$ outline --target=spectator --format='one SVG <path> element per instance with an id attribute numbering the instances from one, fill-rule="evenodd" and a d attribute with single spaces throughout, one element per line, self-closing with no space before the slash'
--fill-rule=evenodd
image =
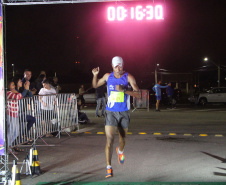
<path id="1" fill-rule="evenodd" d="M 174 108 L 173 100 L 173 96 L 174 90 L 172 87 L 170 81 L 168 84 L 167 90 L 166 88 L 167 92 L 168 104 L 170 107 L 170 109 Z"/>
<path id="2" fill-rule="evenodd" d="M 60 93 L 58 92 L 62 89 L 61 88 L 58 82 L 58 77 L 54 76 L 56 77 L 53 77 L 53 81 L 52 85 L 55 89 L 57 94 L 58 93 Z"/>
<path id="3" fill-rule="evenodd" d="M 159 80 L 157 84 L 152 88 L 153 90 L 156 94 L 156 101 L 157 99 L 156 104 L 156 111 L 160 112 L 159 107 L 160 102 L 161 98 L 161 88 L 167 88 L 168 86 L 169 85 L 165 86 L 161 86 L 160 83 L 161 85 L 161 80 Z"/>
<path id="4" fill-rule="evenodd" d="M 78 122 L 81 124 L 91 123 L 92 122 L 88 117 L 85 112 L 81 112 L 81 99 L 78 98 L 77 100 L 78 102 L 77 101 L 78 105 L 77 103 L 78 107 L 77 105 L 78 109 Z"/>
<path id="5" fill-rule="evenodd" d="M 43 82 L 43 87 L 39 92 L 39 100 L 41 103 L 41 114 L 43 119 L 44 117 L 43 124 L 44 125 L 46 121 L 51 122 L 49 121 L 55 122 L 55 121 L 56 115 L 54 111 L 55 98 L 57 97 L 53 96 L 45 96 L 48 95 L 54 95 L 56 94 L 56 90 L 52 87 L 47 79 L 46 78 Z M 48 134 L 47 132 L 46 137 L 51 137 L 53 136 L 49 133 Z M 46 131 L 48 132 L 50 132 L 50 130 Z"/>
<path id="6" fill-rule="evenodd" d="M 82 86 L 79 88 L 79 98 L 81 101 L 81 108 L 84 107 L 85 103 L 85 100 L 83 96 L 85 92 L 84 85 L 80 85 Z"/>
<path id="7" fill-rule="evenodd" d="M 7 129 L 8 143 L 10 147 L 12 144 L 16 139 L 19 135 L 19 129 L 18 112 L 18 101 L 23 97 L 22 94 L 15 90 L 15 83 L 12 81 L 11 80 L 8 84 L 7 98 L 8 102 L 7 111 L 7 122 L 8 122 L 7 126 L 9 127 Z M 17 147 L 13 147 L 12 149 L 13 149 L 15 153 L 24 150 L 22 150 Z"/>
<path id="8" fill-rule="evenodd" d="M 19 78 L 15 78 L 13 79 L 15 86 L 16 84 L 15 90 L 20 93 L 21 93 L 23 97 L 31 97 L 33 96 L 31 91 L 29 89 L 30 83 L 31 82 L 27 81 L 24 83 L 24 87 L 22 89 L 22 86 L 23 84 L 21 79 Z M 21 90 L 23 89 L 23 91 L 19 91 Z"/>
<path id="9" fill-rule="evenodd" d="M 36 121 L 35 117 L 32 116 L 27 114 L 29 112 L 26 110 L 30 109 L 30 105 L 29 104 L 27 105 L 23 105 L 23 103 L 20 107 L 20 112 L 19 110 L 20 116 L 19 118 L 24 118 L 23 119 L 25 118 L 24 122 L 27 122 L 27 127 L 26 125 L 27 131 L 28 134 L 30 130 L 33 125 Z M 24 91 L 22 92 L 21 93 L 23 97 L 32 97 L 32 94 L 30 90 L 29 92 L 29 88 L 30 82 L 28 81 L 27 80 L 24 84 Z M 19 92 L 18 88 L 19 89 L 21 89 L 22 85 L 22 83 L 21 79 L 14 79 L 14 83 L 16 84 L 16 91 Z M 19 119 L 19 123 L 21 124 L 21 120 Z M 28 106 L 28 108 L 25 107 Z M 23 126 L 20 127 L 23 128 Z M 25 130 L 23 129 L 22 129 L 23 131 Z M 22 132 L 23 134 L 25 133 L 23 132 Z"/>
<path id="10" fill-rule="evenodd" d="M 22 80 L 22 86 L 20 90 L 22 93 L 24 89 L 24 83 L 27 81 L 31 82 L 30 83 L 29 89 L 32 93 L 32 95 L 36 94 L 37 89 L 36 91 L 35 86 L 31 81 L 30 81 L 32 76 L 32 72 L 30 70 L 26 69 L 24 72 L 24 78 Z"/>
<path id="11" fill-rule="evenodd" d="M 36 80 L 36 84 L 35 82 L 36 85 L 35 86 L 37 91 L 37 95 L 42 87 L 43 88 L 42 82 L 44 82 L 42 81 L 46 79 L 46 75 L 42 74 L 40 74 Z"/>
<path id="12" fill-rule="evenodd" d="M 97 102 L 96 111 L 96 117 L 105 117 L 104 116 L 106 106 L 105 93 L 106 86 L 105 84 L 97 88 L 96 89 L 96 98 Z M 99 112 L 98 114 L 101 104 L 102 106 L 101 116 L 99 114 Z"/>

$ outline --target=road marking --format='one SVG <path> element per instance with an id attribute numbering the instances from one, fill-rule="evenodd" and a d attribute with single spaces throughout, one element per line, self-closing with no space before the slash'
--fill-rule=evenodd
<path id="1" fill-rule="evenodd" d="M 192 134 L 184 134 L 184 136 L 192 136 Z"/>
<path id="2" fill-rule="evenodd" d="M 169 135 L 178 135 L 175 133 L 169 133 Z"/>
<path id="3" fill-rule="evenodd" d="M 181 134 L 182 133 L 177 134 L 179 133 L 172 133 L 174 132 L 168 133 L 163 133 L 157 132 L 153 133 L 141 132 L 136 133 L 132 132 L 127 132 L 127 135 L 153 135 L 158 136 L 163 135 L 167 136 L 165 135 L 176 136 L 180 136 Z M 200 134 L 196 133 L 195 135 L 197 135 L 201 137 L 213 136 L 216 137 L 224 137 L 224 135 L 222 134 Z M 81 132 L 81 130 L 78 132 L 70 132 L 73 133 L 78 134 L 82 133 L 87 134 L 92 134 L 103 135 L 106 133 L 104 132 L 88 132 L 90 131 Z M 187 133 L 185 133 L 181 135 L 185 136 L 193 136 L 193 134 Z M 116 134 L 118 134 L 117 132 Z"/>
<path id="4" fill-rule="evenodd" d="M 223 137 L 223 135 L 221 134 L 215 134 L 215 137 Z"/>
<path id="5" fill-rule="evenodd" d="M 160 133 L 153 133 L 153 135 L 163 135 Z"/>
<path id="6" fill-rule="evenodd" d="M 209 135 L 206 134 L 201 134 L 198 136 L 205 137 Z"/>

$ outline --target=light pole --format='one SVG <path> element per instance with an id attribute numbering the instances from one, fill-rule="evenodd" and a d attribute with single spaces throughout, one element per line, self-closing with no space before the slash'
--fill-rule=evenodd
<path id="1" fill-rule="evenodd" d="M 218 87 L 220 87 L 220 65 L 218 65 L 214 62 L 211 60 L 209 60 L 206 56 L 204 59 L 205 62 L 211 61 L 209 62 L 213 63 L 218 69 Z"/>
<path id="2" fill-rule="evenodd" d="M 155 70 L 155 84 L 157 84 L 157 69 L 159 65 L 160 64 L 157 64 Z"/>
<path id="3" fill-rule="evenodd" d="M 13 78 L 15 76 L 14 65 L 15 64 L 12 64 L 13 72 Z"/>

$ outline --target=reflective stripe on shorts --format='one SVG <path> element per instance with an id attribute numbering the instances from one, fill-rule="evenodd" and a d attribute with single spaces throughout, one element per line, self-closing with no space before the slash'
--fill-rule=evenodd
<path id="1" fill-rule="evenodd" d="M 105 126 L 108 125 L 108 126 L 112 126 L 121 127 L 125 129 L 126 128 L 128 128 L 130 121 L 130 115 L 129 111 L 117 112 L 110 111 L 106 110 Z"/>

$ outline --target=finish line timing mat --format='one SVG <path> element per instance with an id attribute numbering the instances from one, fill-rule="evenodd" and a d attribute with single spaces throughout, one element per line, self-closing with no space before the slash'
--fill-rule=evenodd
<path id="1" fill-rule="evenodd" d="M 226 185 L 226 182 L 56 182 L 58 183 L 50 182 L 41 182 L 36 185 Z"/>

